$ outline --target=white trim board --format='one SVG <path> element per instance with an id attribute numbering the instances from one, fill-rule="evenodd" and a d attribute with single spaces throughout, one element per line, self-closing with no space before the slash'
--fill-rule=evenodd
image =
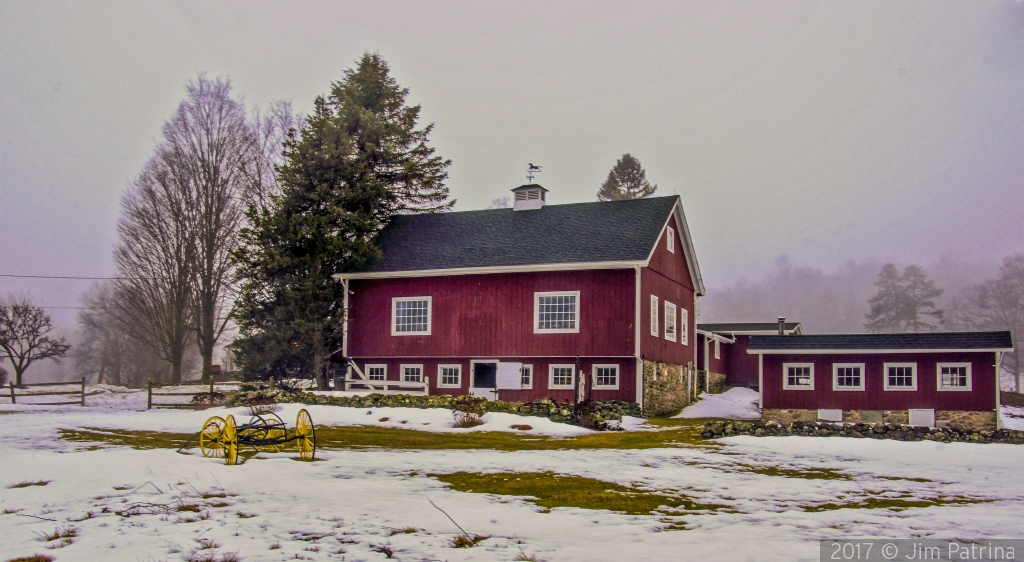
<path id="1" fill-rule="evenodd" d="M 866 349 L 830 349 L 824 350 L 820 349 L 804 350 L 774 350 L 752 349 L 748 348 L 747 353 L 752 355 L 757 354 L 774 355 L 789 354 L 793 355 L 824 354 L 842 355 L 859 354 L 903 354 L 926 353 L 981 353 L 1004 352 L 1012 351 L 1012 348 L 1006 349 Z"/>
<path id="2" fill-rule="evenodd" d="M 334 278 L 339 280 L 352 279 L 372 279 L 418 277 L 449 276 L 472 275 L 502 273 L 560 271 L 570 271 L 604 269 L 628 269 L 637 266 L 646 267 L 648 263 L 641 261 L 609 261 L 607 262 L 589 262 L 542 264 L 535 264 L 516 266 L 477 267 L 425 270 L 417 270 L 386 272 L 342 273 L 333 274 Z"/>

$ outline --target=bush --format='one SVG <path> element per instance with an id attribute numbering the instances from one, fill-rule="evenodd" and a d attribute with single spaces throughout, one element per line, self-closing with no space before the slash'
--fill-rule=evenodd
<path id="1" fill-rule="evenodd" d="M 255 416 L 272 413 L 280 410 L 280 408 L 275 397 L 271 396 L 254 396 L 245 400 L 245 404 L 248 408 L 249 415 Z"/>

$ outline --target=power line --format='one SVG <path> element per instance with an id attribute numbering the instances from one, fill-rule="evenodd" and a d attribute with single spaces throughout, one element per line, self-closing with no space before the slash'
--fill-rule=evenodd
<path id="1" fill-rule="evenodd" d="M 11 278 L 21 278 L 44 279 L 62 279 L 85 280 L 111 280 L 130 279 L 123 277 L 96 277 L 74 276 L 57 276 L 35 275 L 2 274 L 1 274 L 0 277 Z"/>

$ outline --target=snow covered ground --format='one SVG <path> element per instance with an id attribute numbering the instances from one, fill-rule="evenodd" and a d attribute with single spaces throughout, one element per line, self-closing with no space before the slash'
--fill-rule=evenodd
<path id="1" fill-rule="evenodd" d="M 758 392 L 752 389 L 736 387 L 732 388 L 721 394 L 715 394 L 701 393 L 700 400 L 685 408 L 676 418 L 717 418 L 749 420 L 754 419 L 760 419 L 760 412 L 757 405 L 759 397 Z"/>
<path id="2" fill-rule="evenodd" d="M 0 407 L 0 559 L 45 552 L 61 560 L 183 560 L 235 554 L 242 560 L 385 560 L 389 554 L 398 560 L 513 560 L 521 554 L 547 560 L 818 560 L 817 539 L 848 537 L 1020 538 L 1020 514 L 1024 504 L 1024 446 L 956 444 L 792 437 L 778 438 L 736 437 L 717 441 L 721 446 L 653 449 L 555 450 L 504 452 L 488 450 L 317 450 L 318 463 L 295 462 L 289 453 L 268 455 L 231 468 L 213 459 L 166 450 L 98 449 L 57 439 L 57 429 L 89 427 L 192 432 L 210 415 L 225 413 L 225 408 L 202 411 L 138 410 L 114 407 L 133 403 L 129 397 L 99 407 Z M 679 515 L 627 515 L 576 508 L 553 508 L 549 513 L 522 499 L 454 491 L 426 474 L 459 472 L 551 471 L 684 494 L 698 502 L 722 508 Z M 371 410 L 322 406 L 309 408 L 317 425 L 381 425 L 431 431 L 466 432 L 449 427 L 448 411 L 396 408 Z M 866 501 L 889 497 L 954 503 L 901 510 L 872 507 Z M 433 501 L 469 533 L 491 536 L 473 548 L 453 549 L 450 541 L 462 532 L 429 502 Z M 197 511 L 119 516 L 117 511 L 146 504 L 196 506 Z M 586 432 L 569 426 L 547 427 L 542 419 L 509 416 L 551 436 Z M 64 548 L 46 549 L 61 542 L 40 540 L 58 526 L 75 528 L 78 534 Z M 482 430 L 510 430 L 504 414 L 488 414 Z M 746 407 L 741 393 L 727 393 L 698 403 L 728 402 Z M 279 415 L 291 425 L 298 407 L 288 405 Z M 13 483 L 49 480 L 46 485 L 8 488 Z"/>

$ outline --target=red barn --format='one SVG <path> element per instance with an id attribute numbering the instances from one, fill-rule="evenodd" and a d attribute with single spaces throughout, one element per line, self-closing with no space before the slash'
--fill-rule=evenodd
<path id="1" fill-rule="evenodd" d="M 822 420 L 850 422 L 881 422 L 981 430 L 996 429 L 998 422 L 998 374 L 1001 355 L 1013 350 L 1010 331 L 988 332 L 820 335 L 751 336 L 748 353 L 756 355 L 759 365 L 762 418 L 781 422 Z"/>
<path id="2" fill-rule="evenodd" d="M 471 394 L 520 401 L 542 398 L 573 399 L 581 385 L 591 398 L 643 402 L 642 359 L 685 366 L 696 358 L 694 302 L 704 289 L 680 199 L 676 196 L 612 202 L 546 205 L 546 189 L 534 184 L 515 188 L 515 208 L 398 216 L 379 235 L 382 257 L 361 271 L 336 275 L 347 286 L 348 318 L 342 355 L 350 360 L 346 388 L 411 389 L 437 394 Z"/>
<path id="3" fill-rule="evenodd" d="M 778 323 L 737 322 L 725 323 L 703 323 L 697 325 L 698 343 L 698 367 L 706 371 L 726 375 L 725 385 L 733 387 L 759 388 L 759 367 L 757 357 L 747 353 L 750 337 L 754 335 L 796 335 L 803 334 L 803 328 L 799 322 L 785 322 L 784 318 Z"/>

